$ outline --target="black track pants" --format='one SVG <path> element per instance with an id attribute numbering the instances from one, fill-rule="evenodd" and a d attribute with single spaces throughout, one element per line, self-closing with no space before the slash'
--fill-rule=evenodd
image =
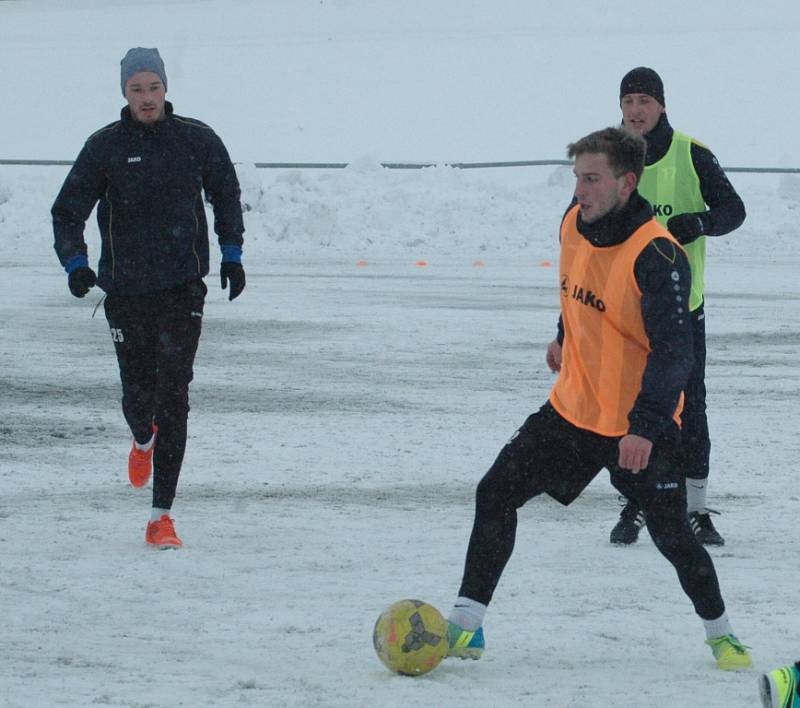
<path id="1" fill-rule="evenodd" d="M 153 507 L 170 509 L 174 498 L 186 446 L 189 405 L 188 388 L 193 376 L 193 364 L 200 336 L 206 287 L 200 279 L 169 290 L 150 294 L 131 296 L 109 295 L 105 301 L 105 310 L 116 352 L 121 376 L 123 413 L 135 439 L 145 443 L 150 437 L 153 423 L 158 429 L 154 456 Z"/>
<path id="2" fill-rule="evenodd" d="M 686 477 L 694 479 L 705 479 L 709 476 L 710 442 L 706 406 L 705 370 L 706 360 L 706 341 L 704 308 L 702 307 L 691 313 L 692 325 L 694 363 L 689 375 L 684 394 L 684 408 L 681 414 L 682 424 L 682 435 L 686 466 Z"/>
<path id="3" fill-rule="evenodd" d="M 576 427 L 565 420 L 548 403 L 538 412 L 530 416 L 505 447 L 477 487 L 475 520 L 469 543 L 460 594 L 488 605 L 514 547 L 518 509 L 537 494 L 546 493 L 565 505 L 570 504 L 605 466 L 611 471 L 611 481 L 624 496 L 637 500 L 647 517 L 647 528 L 658 549 L 675 568 L 681 585 L 701 619 L 716 619 L 725 611 L 715 570 L 709 554 L 697 540 L 687 521 L 685 481 L 683 476 L 679 432 L 676 426 L 654 445 L 648 468 L 635 475 L 618 467 L 618 438 L 605 437 Z"/>

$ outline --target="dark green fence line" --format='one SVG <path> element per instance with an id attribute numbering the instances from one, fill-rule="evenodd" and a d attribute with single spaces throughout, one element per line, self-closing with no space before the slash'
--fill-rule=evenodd
<path id="1" fill-rule="evenodd" d="M 462 169 L 500 168 L 542 166 L 570 166 L 573 162 L 566 160 L 528 160 L 524 161 L 466 162 L 443 163 L 399 162 L 390 162 L 380 163 L 382 167 L 390 169 L 420 169 L 441 166 Z M 341 162 L 256 162 L 254 167 L 262 169 L 342 169 L 347 167 L 349 163 Z M 800 174 L 800 168 L 750 167 L 723 167 L 725 171 L 731 173 L 760 173 L 783 174 Z M 71 166 L 74 162 L 66 160 L 40 160 L 0 159 L 0 165 L 35 166 Z"/>

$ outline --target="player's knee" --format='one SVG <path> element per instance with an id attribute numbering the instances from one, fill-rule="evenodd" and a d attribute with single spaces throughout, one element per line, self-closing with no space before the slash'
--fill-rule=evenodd
<path id="1" fill-rule="evenodd" d="M 479 482 L 476 489 L 476 514 L 485 518 L 494 518 L 504 516 L 508 510 L 514 507 L 512 500 L 510 487 L 497 472 L 493 467 Z"/>
<path id="2" fill-rule="evenodd" d="M 159 392 L 158 401 L 158 416 L 162 419 L 166 418 L 177 421 L 186 419 L 190 410 L 188 392 L 188 388 L 184 389 L 172 389 Z"/>
<path id="3" fill-rule="evenodd" d="M 660 552 L 669 558 L 680 554 L 687 544 L 693 537 L 692 533 L 684 514 L 678 515 L 654 515 L 646 513 L 647 527 L 653 541 Z"/>
<path id="4" fill-rule="evenodd" d="M 711 558 L 696 538 L 690 527 L 684 518 L 673 520 L 652 526 L 648 517 L 648 528 L 653 541 L 660 553 L 678 569 L 689 573 L 695 577 L 705 578 L 713 576 L 715 572 Z"/>

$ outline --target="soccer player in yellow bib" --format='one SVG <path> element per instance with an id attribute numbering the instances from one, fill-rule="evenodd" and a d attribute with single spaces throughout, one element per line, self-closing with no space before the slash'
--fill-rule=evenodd
<path id="1" fill-rule="evenodd" d="M 667 118 L 662 80 L 654 70 L 646 67 L 637 67 L 628 72 L 621 81 L 620 102 L 625 128 L 643 136 L 648 144 L 644 172 L 638 188 L 639 193 L 652 204 L 656 220 L 668 229 L 685 249 L 691 266 L 692 286 L 689 300 L 694 348 L 694 362 L 685 390 L 682 436 L 686 467 L 687 509 L 691 526 L 702 544 L 724 546 L 724 539 L 715 528 L 706 505 L 707 483 L 709 472 L 710 444 L 706 405 L 705 371 L 706 349 L 704 301 L 704 275 L 707 238 L 725 235 L 739 227 L 745 219 L 744 205 L 711 151 L 702 143 L 672 128 Z M 623 545 L 634 543 L 647 519 L 637 504 L 627 499 L 618 522 L 611 532 L 610 542 Z"/>

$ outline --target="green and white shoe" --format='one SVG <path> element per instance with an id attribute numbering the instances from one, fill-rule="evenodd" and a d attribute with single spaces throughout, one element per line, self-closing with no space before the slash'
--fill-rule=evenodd
<path id="1" fill-rule="evenodd" d="M 482 626 L 474 631 L 465 630 L 452 622 L 448 621 L 448 647 L 447 656 L 464 659 L 469 658 L 476 660 L 480 659 L 485 647 L 484 636 Z"/>
<path id="2" fill-rule="evenodd" d="M 705 641 L 711 648 L 717 663 L 718 668 L 729 671 L 744 669 L 752 666 L 752 659 L 748 651 L 749 647 L 743 645 L 732 633 L 721 637 L 708 640 Z"/>

